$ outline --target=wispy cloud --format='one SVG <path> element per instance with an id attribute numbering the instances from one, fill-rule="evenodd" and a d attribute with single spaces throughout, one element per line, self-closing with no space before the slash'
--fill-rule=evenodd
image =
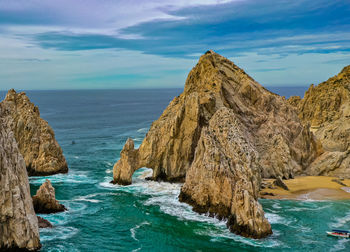
<path id="1" fill-rule="evenodd" d="M 14 85 L 22 80 L 8 73 L 20 72 L 35 76 L 45 76 L 48 72 L 54 86 L 64 82 L 80 88 L 83 81 L 100 83 L 95 86 L 100 87 L 104 83 L 118 87 L 127 83 L 136 83 L 145 80 L 143 83 L 174 86 L 176 81 L 170 81 L 170 77 L 180 81 L 179 74 L 185 74 L 198 57 L 208 49 L 213 49 L 230 58 L 238 60 L 256 76 L 266 83 L 278 84 L 288 80 L 282 79 L 297 69 L 309 69 L 296 78 L 296 84 L 306 84 L 313 78 L 318 80 L 317 69 L 325 69 L 324 64 L 332 64 L 322 74 L 331 74 L 342 65 L 347 64 L 350 53 L 350 2 L 341 0 L 320 0 L 316 1 L 300 0 L 291 1 L 287 0 L 200 0 L 188 1 L 154 0 L 150 1 L 132 0 L 75 0 L 48 1 L 34 0 L 0 0 L 0 64 L 3 68 L 0 72 L 0 77 Z M 139 69 L 128 68 L 124 73 L 124 62 L 136 62 L 140 65 Z M 43 85 L 44 78 L 33 77 L 28 85 Z M 165 62 L 175 68 L 164 69 L 160 63 Z M 150 59 L 154 60 L 153 69 L 149 64 Z M 306 60 L 311 56 L 320 61 Z M 57 64 L 68 64 L 68 68 Z M 142 73 L 142 67 L 148 74 Z M 84 60 L 92 60 L 87 64 Z M 81 66 L 86 67 L 86 73 Z M 42 67 L 36 68 L 37 63 Z M 184 85 L 179 81 L 178 86 Z M 173 71 L 170 75 L 167 71 Z"/>

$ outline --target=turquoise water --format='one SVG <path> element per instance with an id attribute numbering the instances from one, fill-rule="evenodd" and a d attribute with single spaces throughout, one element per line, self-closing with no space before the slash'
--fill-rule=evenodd
<path id="1" fill-rule="evenodd" d="M 350 229 L 350 201 L 314 201 L 260 200 L 272 226 L 274 234 L 268 238 L 260 240 L 249 239 L 234 235 L 227 230 L 224 223 L 212 218 L 194 213 L 188 205 L 178 202 L 177 198 L 181 185 L 146 181 L 144 177 L 151 174 L 150 170 L 144 169 L 137 171 L 133 178 L 133 185 L 124 187 L 110 184 L 112 177 L 112 168 L 127 137 L 132 137 L 138 146 L 141 142 L 152 121 L 157 119 L 172 98 L 181 93 L 181 89 L 166 89 L 162 90 L 48 91 L 31 91 L 27 92 L 31 100 L 39 106 L 42 117 L 46 119 L 55 130 L 56 137 L 63 149 L 69 165 L 69 174 L 48 177 L 56 189 L 56 197 L 70 210 L 63 213 L 42 216 L 56 225 L 53 229 L 41 229 L 40 234 L 43 247 L 41 251 L 227 251 L 350 251 L 350 240 L 327 237 L 324 231 L 334 228 Z M 30 180 L 32 195 L 47 177 L 31 177 Z M 279 89 L 278 92 L 287 96 L 290 90 Z M 1 91 L 0 96 L 5 96 Z"/>

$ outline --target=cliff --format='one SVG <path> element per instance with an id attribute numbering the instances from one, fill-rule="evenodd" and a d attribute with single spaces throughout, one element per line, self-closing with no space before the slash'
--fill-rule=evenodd
<path id="1" fill-rule="evenodd" d="M 68 172 L 68 167 L 61 148 L 57 142 L 53 131 L 46 121 L 41 118 L 38 107 L 35 106 L 24 93 L 17 93 L 12 89 L 8 91 L 5 99 L 1 102 L 4 108 L 12 119 L 11 127 L 18 145 L 18 147 L 25 161 L 28 173 L 30 176 L 39 175 L 50 175 L 58 173 L 64 173 Z"/>
<path id="2" fill-rule="evenodd" d="M 302 100 L 300 97 L 292 97 L 288 100 L 296 109 L 300 118 L 304 124 L 311 124 L 311 130 L 322 145 L 324 153 L 311 164 L 308 170 L 308 174 L 313 175 L 326 175 L 350 178 L 350 88 L 350 65 L 342 70 L 339 74 L 316 86 L 311 85 Z"/>
<path id="3" fill-rule="evenodd" d="M 153 178 L 168 181 L 186 181 L 181 192 L 180 199 L 194 206 L 194 210 L 201 212 L 209 212 L 222 218 L 228 219 L 228 225 L 232 231 L 242 235 L 258 238 L 271 234 L 271 228 L 264 216 L 264 212 L 257 200 L 261 177 L 278 177 L 289 178 L 302 173 L 319 153 L 319 148 L 308 128 L 301 123 L 294 109 L 281 97 L 266 90 L 232 62 L 212 51 L 208 51 L 205 55 L 201 56 L 198 63 L 190 72 L 186 81 L 184 92 L 170 103 L 158 120 L 154 122 L 139 148 L 135 150 L 133 141 L 129 139 L 122 150 L 120 159 L 115 165 L 113 171 L 114 183 L 130 184 L 134 171 L 142 167 L 153 168 Z"/>
<path id="4" fill-rule="evenodd" d="M 0 250 L 3 251 L 9 250 L 16 251 L 20 249 L 32 251 L 40 248 L 38 220 L 35 214 L 30 193 L 29 183 L 24 160 L 18 149 L 13 133 L 8 126 L 11 122 L 11 118 L 7 116 L 2 104 L 0 104 Z"/>

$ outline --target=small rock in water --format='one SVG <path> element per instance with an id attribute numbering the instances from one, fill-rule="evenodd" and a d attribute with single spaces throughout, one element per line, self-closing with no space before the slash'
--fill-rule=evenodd
<path id="1" fill-rule="evenodd" d="M 39 216 L 37 216 L 38 220 L 39 229 L 40 228 L 52 228 L 53 226 L 49 221 Z"/>
<path id="2" fill-rule="evenodd" d="M 55 190 L 53 186 L 51 184 L 50 180 L 46 179 L 45 183 L 42 184 L 38 190 L 35 196 L 33 196 L 33 202 L 34 208 L 36 213 L 51 213 L 62 212 L 66 210 L 65 206 L 61 204 L 56 200 L 55 195 Z"/>

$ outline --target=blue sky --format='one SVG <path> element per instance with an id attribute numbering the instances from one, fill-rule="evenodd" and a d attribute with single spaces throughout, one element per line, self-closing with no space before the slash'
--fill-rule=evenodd
<path id="1" fill-rule="evenodd" d="M 350 0 L 319 0 L 315 1 L 305 0 L 185 0 L 174 1 L 168 0 L 130 1 L 104 0 L 0 0 L 0 89 L 49 89 L 136 88 L 183 87 L 187 74 L 196 63 L 199 56 L 210 48 L 230 59 L 245 70 L 260 83 L 266 86 L 303 86 L 323 81 L 336 74 L 345 66 L 350 64 Z"/>

